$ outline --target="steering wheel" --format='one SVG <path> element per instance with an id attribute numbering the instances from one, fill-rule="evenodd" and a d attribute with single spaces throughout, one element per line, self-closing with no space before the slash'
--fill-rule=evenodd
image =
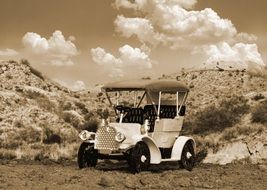
<path id="1" fill-rule="evenodd" d="M 127 112 L 128 112 L 132 109 L 131 108 L 126 106 L 120 105 L 119 105 L 115 107 L 116 109 L 117 110 L 122 113 Z"/>

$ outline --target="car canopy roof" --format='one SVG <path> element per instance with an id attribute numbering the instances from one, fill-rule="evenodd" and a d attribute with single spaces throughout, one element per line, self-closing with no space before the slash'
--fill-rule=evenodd
<path id="1" fill-rule="evenodd" d="M 124 81 L 109 83 L 103 86 L 102 89 L 107 92 L 116 91 L 127 91 L 140 90 L 158 92 L 160 91 L 174 93 L 178 91 L 181 92 L 187 92 L 190 90 L 189 89 L 186 85 L 182 83 L 177 81 L 165 80 L 134 80 L 132 81 Z"/>

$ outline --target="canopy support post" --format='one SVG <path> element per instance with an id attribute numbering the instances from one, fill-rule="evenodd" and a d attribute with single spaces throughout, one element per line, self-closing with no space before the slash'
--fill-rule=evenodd
<path id="1" fill-rule="evenodd" d="M 177 90 L 176 95 L 176 116 L 178 119 L 179 115 L 179 93 Z"/>
<path id="2" fill-rule="evenodd" d="M 158 109 L 157 112 L 157 120 L 161 119 L 160 118 L 160 111 L 161 97 L 161 90 L 159 93 Z"/>

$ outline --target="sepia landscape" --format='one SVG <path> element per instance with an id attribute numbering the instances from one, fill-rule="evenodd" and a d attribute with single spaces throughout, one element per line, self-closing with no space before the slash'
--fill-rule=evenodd
<path id="1" fill-rule="evenodd" d="M 15 1 L 0 0 L 0 21 L 4 23 L 0 33 L 0 189 L 222 189 L 266 189 L 267 185 L 267 71 L 266 60 L 267 56 L 266 37 L 262 34 L 261 21 L 256 13 L 259 5 L 264 5 L 263 0 L 258 0 L 258 4 L 253 6 L 248 2 L 244 5 L 253 7 L 255 15 L 244 24 L 245 18 L 236 19 L 245 14 L 244 10 L 233 9 L 229 0 L 223 8 L 217 8 L 223 4 L 208 1 L 204 3 L 200 0 L 133 0 L 126 0 L 78 2 L 64 2 L 62 13 L 58 13 L 61 3 L 42 2 L 43 10 L 33 0 Z M 196 142 L 195 165 L 192 171 L 185 170 L 179 162 L 165 162 L 158 165 L 151 164 L 148 171 L 132 174 L 128 169 L 127 161 L 107 160 L 99 160 L 97 166 L 78 169 L 77 156 L 82 140 L 78 137 L 82 130 L 94 131 L 106 116 L 114 117 L 113 110 L 102 88 L 105 83 L 138 79 L 145 81 L 158 80 L 178 81 L 184 83 L 189 89 L 184 123 L 180 135 L 191 136 Z M 21 7 L 9 20 L 7 11 L 15 7 Z M 32 13 L 28 12 L 27 2 L 33 6 Z M 132 100 L 129 95 L 124 104 L 129 105 Z M 25 21 L 25 28 L 20 23 L 18 17 Z M 233 19 L 223 18 L 218 15 L 228 15 Z M 245 34 L 241 29 L 251 32 Z M 20 27 L 12 28 L 17 23 Z M 43 21 L 49 28 L 42 25 Z M 250 27 L 248 23 L 256 25 Z"/>
<path id="2" fill-rule="evenodd" d="M 1 171 L 6 171 L 1 176 L 1 187 L 10 189 L 16 188 L 17 184 L 26 188 L 78 188 L 85 189 L 89 187 L 99 188 L 105 186 L 121 189 L 128 188 L 132 189 L 145 188 L 159 188 L 172 189 L 174 185 L 184 190 L 189 187 L 202 188 L 248 188 L 263 189 L 266 184 L 266 160 L 267 156 L 266 141 L 267 86 L 265 78 L 250 75 L 246 72 L 237 70 L 231 71 L 208 70 L 196 71 L 185 71 L 167 76 L 162 76 L 161 79 L 180 80 L 186 82 L 190 89 L 186 119 L 182 132 L 193 136 L 197 143 L 197 166 L 192 172 L 182 171 L 177 163 L 165 164 L 158 166 L 152 166 L 151 172 L 146 172 L 133 176 L 127 170 L 127 164 L 123 162 L 100 162 L 96 169 L 87 169 L 79 170 L 76 163 L 77 153 L 80 142 L 78 138 L 78 133 L 89 126 L 100 121 L 101 115 L 109 105 L 103 93 L 99 92 L 82 91 L 74 92 L 54 82 L 32 67 L 27 60 L 19 62 L 12 61 L 6 62 L 1 62 L 1 108 L 1 147 L 0 151 L 1 163 Z M 173 182 L 162 183 L 165 179 Z M 48 183 L 53 179 L 53 184 Z"/>

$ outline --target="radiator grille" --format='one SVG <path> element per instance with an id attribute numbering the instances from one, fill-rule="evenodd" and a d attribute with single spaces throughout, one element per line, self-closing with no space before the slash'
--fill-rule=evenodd
<path id="1" fill-rule="evenodd" d="M 117 150 L 118 148 L 118 142 L 115 141 L 116 129 L 112 127 L 102 127 L 100 128 L 99 128 L 96 134 L 95 149 L 110 150 Z"/>

